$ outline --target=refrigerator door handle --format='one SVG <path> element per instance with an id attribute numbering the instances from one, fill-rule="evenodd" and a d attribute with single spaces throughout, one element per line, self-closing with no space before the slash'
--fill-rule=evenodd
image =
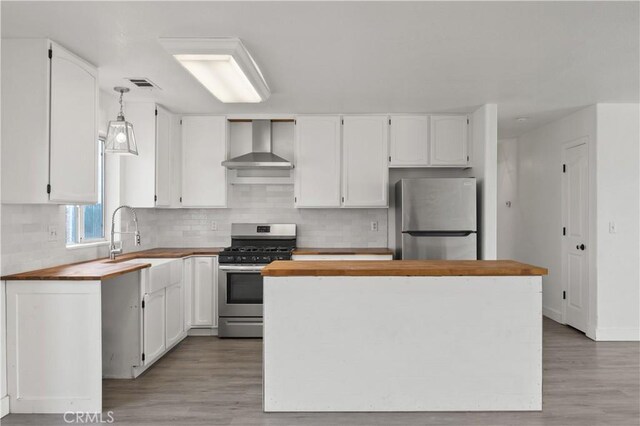
<path id="1" fill-rule="evenodd" d="M 407 234 L 414 237 L 466 237 L 476 232 L 474 231 L 404 231 L 401 233 Z"/>

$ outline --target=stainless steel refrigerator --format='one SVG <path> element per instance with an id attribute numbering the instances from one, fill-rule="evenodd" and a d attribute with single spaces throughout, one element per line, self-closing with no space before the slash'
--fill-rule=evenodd
<path id="1" fill-rule="evenodd" d="M 397 182 L 395 189 L 396 193 L 396 259 L 445 259 L 470 260 L 477 259 L 477 221 L 476 198 L 476 178 L 421 178 L 419 179 L 403 179 Z"/>

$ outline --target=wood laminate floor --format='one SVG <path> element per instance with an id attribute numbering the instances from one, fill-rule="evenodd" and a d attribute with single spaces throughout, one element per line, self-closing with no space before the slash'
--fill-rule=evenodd
<path id="1" fill-rule="evenodd" d="M 544 369 L 543 412 L 423 413 L 263 413 L 261 409 L 261 340 L 221 340 L 209 337 L 189 337 L 142 376 L 135 380 L 104 380 L 104 412 L 112 411 L 117 425 L 295 425 L 554 425 L 640 425 L 640 343 L 612 342 L 593 342 L 577 331 L 544 319 Z M 61 415 L 21 415 L 11 414 L 1 420 L 2 425 L 66 425 Z"/>

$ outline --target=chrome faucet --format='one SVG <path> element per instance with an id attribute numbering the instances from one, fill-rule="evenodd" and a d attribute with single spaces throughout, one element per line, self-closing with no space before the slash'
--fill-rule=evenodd
<path id="1" fill-rule="evenodd" d="M 140 234 L 138 230 L 138 223 L 136 214 L 135 209 L 127 205 L 123 205 L 116 208 L 112 214 L 111 231 L 110 245 L 109 247 L 110 259 L 114 260 L 117 254 L 121 254 L 123 251 L 122 244 L 122 240 L 120 243 L 120 247 L 116 247 L 115 241 L 114 240 L 115 234 L 135 234 L 135 245 L 138 246 L 141 244 Z M 130 210 L 132 214 L 135 227 L 135 232 L 115 232 L 115 216 L 118 211 L 124 208 Z"/>

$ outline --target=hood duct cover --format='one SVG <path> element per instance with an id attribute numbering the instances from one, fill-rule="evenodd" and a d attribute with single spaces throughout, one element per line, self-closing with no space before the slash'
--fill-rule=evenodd
<path id="1" fill-rule="evenodd" d="M 229 169 L 259 169 L 282 170 L 294 168 L 291 162 L 272 153 L 271 128 L 271 120 L 252 120 L 252 152 L 222 162 L 222 165 Z"/>

